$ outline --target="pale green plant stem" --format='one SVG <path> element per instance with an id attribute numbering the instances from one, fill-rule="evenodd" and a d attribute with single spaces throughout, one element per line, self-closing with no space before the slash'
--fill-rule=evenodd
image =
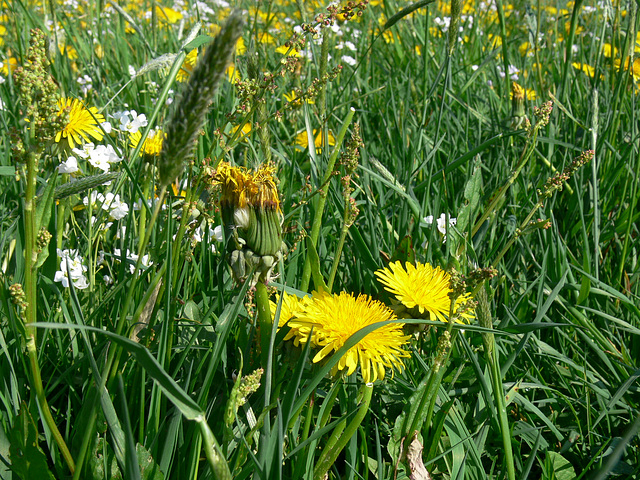
<path id="1" fill-rule="evenodd" d="M 218 480 L 231 480 L 232 476 L 225 458 L 217 441 L 204 417 L 196 420 L 200 428 L 204 451 L 208 462 L 213 471 L 214 478 Z"/>
<path id="2" fill-rule="evenodd" d="M 504 391 L 502 381 L 502 376 L 496 353 L 495 342 L 495 337 L 493 333 L 482 333 L 482 337 L 485 349 L 486 360 L 489 366 L 494 398 L 496 403 L 497 414 L 501 436 L 503 444 L 504 462 L 506 463 L 508 480 L 516 480 L 513 454 L 511 442 L 511 433 L 507 416 Z M 479 322 L 482 327 L 492 330 L 493 326 L 486 293 L 485 288 L 480 288 L 476 294 L 476 298 L 479 303 L 477 310 Z"/>
<path id="3" fill-rule="evenodd" d="M 267 373 L 267 366 L 269 351 L 271 331 L 272 331 L 272 320 L 269 299 L 269 295 L 266 286 L 262 281 L 258 281 L 255 288 L 255 296 L 260 334 L 261 360 L 261 364 Z"/>
<path id="4" fill-rule="evenodd" d="M 332 291 L 334 281 L 338 266 L 340 262 L 342 250 L 345 242 L 349 227 L 347 224 L 349 213 L 350 212 L 349 205 L 345 205 L 345 210 L 343 220 L 343 224 L 340 236 L 334 255 L 334 260 L 332 266 L 327 284 L 329 291 Z"/>
<path id="5" fill-rule="evenodd" d="M 410 418 L 411 423 L 403 430 L 403 437 L 411 437 L 414 432 L 418 431 L 419 424 L 426 425 L 430 425 L 437 397 L 437 393 L 446 369 L 446 365 L 450 355 L 452 342 L 451 338 L 451 334 L 453 327 L 453 322 L 451 319 L 444 334 L 449 336 L 448 346 L 442 347 L 434 359 L 431 369 L 427 375 L 426 386 L 422 397 L 415 410 L 412 418 Z M 409 447 L 408 443 L 405 448 Z"/>
<path id="6" fill-rule="evenodd" d="M 514 234 L 492 262 L 491 265 L 495 268 L 499 262 L 515 242 L 521 235 Z M 519 227 L 520 232 L 523 232 L 539 208 L 543 206 L 542 202 L 538 201 L 540 202 L 536 203 L 525 219 L 521 223 Z"/>
<path id="7" fill-rule="evenodd" d="M 635 170 L 633 178 L 637 179 L 640 172 L 640 161 L 638 158 L 638 149 L 639 143 L 637 139 L 636 104 L 636 96 L 632 95 L 630 100 L 631 104 L 630 114 L 631 118 L 629 123 L 632 127 L 632 138 L 636 139 L 635 146 L 635 155 L 630 156 L 635 159 Z M 617 284 L 621 284 L 623 273 L 631 236 L 631 230 L 633 222 L 627 220 L 623 244 L 621 259 L 619 263 L 617 279 Z M 628 219 L 634 218 L 634 212 L 637 207 L 637 203 L 638 181 L 631 181 L 632 184 L 630 197 Z M 637 39 L 637 24 L 636 20 L 637 10 L 637 6 L 636 2 L 631 2 L 630 5 L 629 25 L 632 32 L 631 39 Z M 627 41 L 625 45 L 625 52 L 622 59 L 628 58 L 630 69 L 633 70 L 635 48 L 631 48 L 631 42 Z M 625 199 L 627 186 L 630 180 L 628 176 L 625 182 L 624 194 L 619 198 Z M 594 161 L 592 167 L 594 174 L 594 182 L 596 171 L 597 172 Z M 597 256 L 595 266 L 599 264 L 600 258 Z M 597 114 L 594 119 L 597 128 Z M 594 216 L 594 221 L 598 218 Z M 596 227 L 594 224 L 594 233 Z M 598 243 L 594 243 L 599 247 Z"/>
<path id="8" fill-rule="evenodd" d="M 471 237 L 474 237 L 483 224 L 495 210 L 511 185 L 515 182 L 521 171 L 535 150 L 536 141 L 539 127 L 534 125 L 534 131 L 530 138 L 527 141 L 525 148 L 517 165 L 506 182 L 499 190 L 490 204 L 485 211 L 481 218 L 475 224 L 472 231 Z"/>
<path id="9" fill-rule="evenodd" d="M 348 128 L 354 116 L 355 111 L 352 107 L 349 111 L 336 140 L 335 148 L 331 155 L 321 184 L 323 189 L 320 194 L 311 229 L 310 238 L 316 248 L 322 222 L 322 218 L 326 202 L 330 180 L 333 173 L 336 161 L 339 153 L 340 147 L 346 134 Z M 303 291 L 307 291 L 309 285 L 311 274 L 311 262 L 308 254 L 305 259 L 302 277 L 299 288 Z"/>
<path id="10" fill-rule="evenodd" d="M 141 250 L 143 243 L 145 235 L 146 229 L 146 225 L 147 209 L 145 205 L 141 205 L 141 206 L 138 224 L 138 233 L 139 237 L 138 250 Z M 141 200 L 144 204 L 149 197 L 149 193 L 151 182 L 150 177 L 149 179 L 145 179 L 143 189 L 143 195 Z"/>
<path id="11" fill-rule="evenodd" d="M 350 440 L 357 432 L 369 409 L 373 391 L 373 384 L 365 384 L 361 386 L 360 395 L 360 404 L 356 413 L 344 430 L 338 433 L 338 426 L 336 428 L 327 443 L 314 469 L 313 480 L 322 480 L 330 468 L 335 462 L 338 456 Z M 346 424 L 346 419 L 339 424 L 340 425 Z"/>
<path id="12" fill-rule="evenodd" d="M 318 78 L 322 79 L 325 74 L 326 74 L 329 49 L 329 28 L 323 28 L 322 33 L 322 40 L 320 60 Z M 318 111 L 321 122 L 324 122 L 326 111 L 326 98 L 327 82 L 323 82 L 318 93 L 317 98 Z M 327 138 L 323 138 L 323 145 L 328 146 L 326 142 Z M 326 127 L 323 131 L 323 136 L 326 136 Z"/>
<path id="13" fill-rule="evenodd" d="M 24 287 L 27 305 L 25 309 L 24 316 L 27 348 L 31 373 L 32 386 L 35 391 L 37 400 L 43 420 L 49 429 L 71 473 L 75 471 L 75 463 L 50 411 L 44 390 L 38 359 L 36 330 L 31 326 L 37 319 L 37 261 L 36 238 L 38 233 L 36 229 L 36 180 L 39 155 L 31 151 L 27 157 L 27 168 L 24 210 L 25 246 L 25 283 Z"/>
<path id="14" fill-rule="evenodd" d="M 64 223 L 65 209 L 67 202 L 66 198 L 59 201 L 57 207 L 56 232 L 56 248 L 62 250 L 64 245 L 62 244 L 64 231 Z M 61 177 L 61 183 L 63 184 L 69 181 L 69 174 L 63 174 Z"/>
<path id="15" fill-rule="evenodd" d="M 575 0 L 572 13 L 569 35 L 566 41 L 565 57 L 564 59 L 562 83 L 562 92 L 560 97 L 564 103 L 567 98 L 567 83 L 569 68 L 571 67 L 572 51 L 573 43 L 580 9 L 584 0 Z"/>

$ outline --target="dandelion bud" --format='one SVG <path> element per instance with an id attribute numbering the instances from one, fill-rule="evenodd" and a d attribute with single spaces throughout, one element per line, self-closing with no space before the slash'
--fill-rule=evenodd
<path id="1" fill-rule="evenodd" d="M 279 193 L 275 181 L 273 165 L 267 163 L 253 172 L 241 167 L 233 167 L 223 161 L 218 167 L 214 176 L 214 184 L 220 189 L 220 197 L 219 201 L 223 222 L 230 238 L 235 241 L 235 250 L 231 251 L 229 259 L 234 275 L 238 281 L 244 281 L 250 270 L 255 269 L 255 276 L 251 279 L 252 283 L 261 280 L 268 281 L 273 268 L 280 258 L 283 247 L 282 236 L 282 227 L 283 217 L 280 207 Z"/>

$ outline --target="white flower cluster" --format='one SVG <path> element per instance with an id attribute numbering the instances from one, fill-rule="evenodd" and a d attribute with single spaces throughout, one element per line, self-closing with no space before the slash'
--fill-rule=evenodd
<path id="1" fill-rule="evenodd" d="M 60 268 L 55 274 L 54 279 L 55 282 L 61 282 L 64 288 L 68 288 L 71 281 L 76 289 L 86 289 L 89 285 L 85 274 L 87 268 L 82 257 L 77 254 L 77 249 L 69 250 L 67 249 L 63 250 L 57 249 L 57 254 L 60 259 L 61 257 Z"/>
<path id="2" fill-rule="evenodd" d="M 442 213 L 439 218 L 435 219 L 437 229 L 442 235 L 442 242 L 445 243 L 447 238 L 447 229 L 451 230 L 457 223 L 457 218 L 453 218 L 448 214 Z M 434 216 L 430 215 L 422 219 L 428 225 L 432 225 L 434 222 Z M 426 241 L 423 245 L 423 247 L 426 247 Z"/>
<path id="3" fill-rule="evenodd" d="M 91 204 L 93 208 L 101 208 L 106 211 L 108 211 L 111 218 L 115 220 L 120 220 L 126 216 L 129 212 L 129 205 L 120 200 L 120 195 L 109 192 L 105 195 L 94 191 L 88 196 L 83 198 L 83 203 L 85 207 Z"/>
<path id="4" fill-rule="evenodd" d="M 135 265 L 140 257 L 137 254 L 133 253 L 127 248 L 125 259 L 128 261 L 130 273 L 134 273 L 135 269 Z M 142 257 L 141 262 L 141 268 L 146 269 L 154 263 L 149 260 L 149 255 L 147 254 Z M 114 257 L 118 260 L 122 257 L 122 253 L 120 249 L 114 247 L 113 253 Z"/>
<path id="5" fill-rule="evenodd" d="M 139 129 L 148 125 L 148 122 L 145 114 L 139 114 L 134 110 L 125 110 L 125 111 L 113 113 L 112 117 L 119 122 L 119 130 L 125 132 L 132 133 L 136 133 Z"/>

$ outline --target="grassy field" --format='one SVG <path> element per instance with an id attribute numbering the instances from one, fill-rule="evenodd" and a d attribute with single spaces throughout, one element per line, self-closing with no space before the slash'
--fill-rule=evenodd
<path id="1" fill-rule="evenodd" d="M 314 1 L 146 1 L 114 2 L 5 0 L 0 11 L 0 420 L 0 478 L 5 479 L 456 479 L 570 479 L 640 478 L 640 323 L 638 279 L 640 34 L 636 2 L 466 2 L 367 0 L 325 4 Z"/>

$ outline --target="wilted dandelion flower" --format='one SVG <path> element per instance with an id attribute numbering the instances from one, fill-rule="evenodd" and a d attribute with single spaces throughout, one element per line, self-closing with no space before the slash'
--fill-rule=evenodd
<path id="1" fill-rule="evenodd" d="M 103 134 L 98 124 L 105 121 L 105 117 L 99 113 L 96 107 L 91 107 L 87 109 L 82 102 L 77 99 L 67 98 L 62 98 L 58 101 L 59 113 L 60 116 L 66 109 L 69 109 L 69 120 L 66 126 L 56 134 L 55 141 L 60 142 L 67 139 L 69 145 L 72 149 L 77 145 L 89 141 L 89 136 L 99 141 L 103 139 Z"/>
<path id="2" fill-rule="evenodd" d="M 397 300 L 409 309 L 417 308 L 420 314 L 429 313 L 432 320 L 446 321 L 445 315 L 449 314 L 451 301 L 449 295 L 451 290 L 450 281 L 450 275 L 439 267 L 434 268 L 429 264 L 418 263 L 414 266 L 407 261 L 404 268 L 400 261 L 389 264 L 389 268 L 378 269 L 375 273 L 379 280 L 385 287 L 385 289 L 396 296 Z"/>
<path id="3" fill-rule="evenodd" d="M 298 342 L 306 342 L 313 328 L 312 345 L 322 348 L 313 359 L 314 364 L 339 350 L 351 336 L 363 328 L 376 323 L 395 319 L 393 312 L 383 304 L 366 295 L 360 295 L 356 298 L 351 294 L 342 291 L 341 294 L 315 293 L 308 305 L 289 322 L 292 329 L 288 337 L 295 336 Z M 411 356 L 403 347 L 410 337 L 403 334 L 402 324 L 396 323 L 385 325 L 368 334 L 344 354 L 333 369 L 332 374 L 345 370 L 347 375 L 354 373 L 359 365 L 365 384 L 384 379 L 386 368 L 402 370 L 403 364 L 402 358 Z"/>

